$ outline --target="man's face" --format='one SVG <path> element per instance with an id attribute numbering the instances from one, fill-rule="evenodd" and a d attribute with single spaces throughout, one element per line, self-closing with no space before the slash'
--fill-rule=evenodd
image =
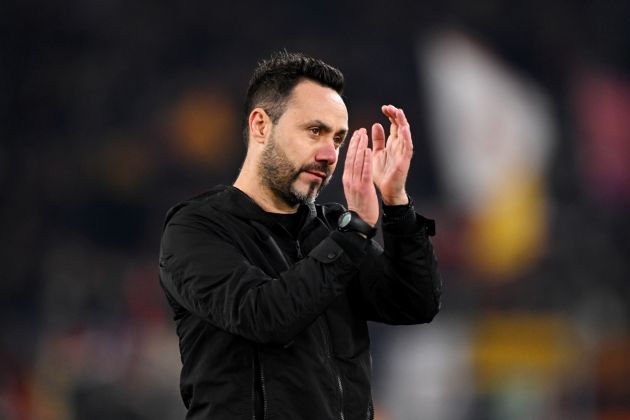
<path id="1" fill-rule="evenodd" d="M 313 202 L 321 190 L 330 180 L 336 166 L 339 150 L 347 132 L 347 111 L 342 99 L 334 90 L 310 81 L 302 81 L 294 88 L 284 113 L 274 126 L 260 158 L 259 169 L 263 184 L 288 205 L 292 207 L 300 203 L 307 204 Z"/>

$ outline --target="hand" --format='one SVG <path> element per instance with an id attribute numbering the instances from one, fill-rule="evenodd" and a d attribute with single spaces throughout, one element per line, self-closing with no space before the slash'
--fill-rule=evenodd
<path id="1" fill-rule="evenodd" d="M 385 205 L 399 205 L 408 203 L 408 197 L 405 190 L 405 186 L 413 151 L 413 146 L 409 124 L 403 111 L 391 105 L 384 105 L 381 110 L 388 118 L 391 123 L 389 136 L 386 143 L 385 138 L 385 131 L 382 125 L 377 123 L 372 126 L 373 158 L 373 182 L 379 190 Z"/>
<path id="2" fill-rule="evenodd" d="M 342 181 L 349 210 L 355 211 L 364 221 L 373 226 L 377 223 L 379 215 L 379 206 L 375 188 L 373 183 L 372 164 L 372 151 L 368 146 L 368 138 L 366 130 L 362 128 L 354 132 L 350 141 L 346 157 Z"/>

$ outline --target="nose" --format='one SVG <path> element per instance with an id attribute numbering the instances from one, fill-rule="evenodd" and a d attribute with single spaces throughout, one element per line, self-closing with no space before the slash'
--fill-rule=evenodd
<path id="1" fill-rule="evenodd" d="M 321 162 L 325 162 L 329 165 L 333 165 L 336 163 L 338 155 L 338 149 L 334 147 L 334 143 L 331 141 L 327 142 L 319 148 L 315 157 L 316 161 Z"/>

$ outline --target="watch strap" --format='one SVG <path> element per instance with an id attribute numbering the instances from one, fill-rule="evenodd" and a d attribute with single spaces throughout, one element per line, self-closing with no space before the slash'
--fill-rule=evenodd
<path id="1" fill-rule="evenodd" d="M 363 234 L 369 239 L 370 239 L 376 235 L 377 229 L 371 226 L 361 218 L 356 212 L 352 211 L 346 211 L 339 217 L 338 226 L 338 230 L 345 232 L 351 231 Z"/>

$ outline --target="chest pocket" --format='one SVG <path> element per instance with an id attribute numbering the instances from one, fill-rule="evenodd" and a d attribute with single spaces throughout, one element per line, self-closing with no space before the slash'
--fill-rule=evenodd
<path id="1" fill-rule="evenodd" d="M 254 221 L 250 221 L 250 223 L 238 228 L 246 234 L 239 236 L 236 242 L 250 263 L 258 267 L 269 276 L 276 277 L 289 267 L 289 261 L 267 229 L 261 223 Z"/>
<path id="2" fill-rule="evenodd" d="M 281 244 L 276 240 L 268 228 L 263 224 L 257 221 L 250 221 L 249 227 L 252 232 L 251 237 L 256 238 L 257 244 L 242 245 L 249 260 L 271 276 L 276 276 L 304 257 L 320 242 L 328 235 L 328 231 L 317 218 L 311 226 L 305 228 L 306 236 L 298 241 L 288 239 Z M 281 248 L 282 244 L 286 248 Z"/>

